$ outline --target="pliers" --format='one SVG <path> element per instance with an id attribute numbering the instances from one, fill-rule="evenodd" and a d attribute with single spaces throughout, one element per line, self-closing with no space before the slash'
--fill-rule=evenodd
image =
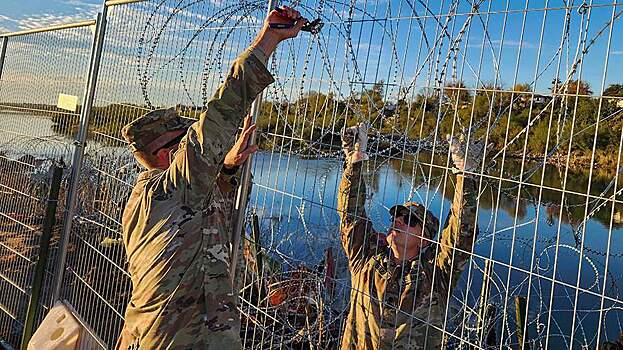
<path id="1" fill-rule="evenodd" d="M 301 29 L 303 31 L 309 32 L 312 34 L 318 34 L 324 25 L 320 18 L 318 18 L 304 25 Z M 303 17 L 298 17 L 294 22 L 290 23 L 269 23 L 270 28 L 277 29 L 288 29 L 293 27 L 295 22 L 299 20 L 303 19 Z M 279 8 L 274 9 L 280 13 L 283 13 L 284 9 Z"/>

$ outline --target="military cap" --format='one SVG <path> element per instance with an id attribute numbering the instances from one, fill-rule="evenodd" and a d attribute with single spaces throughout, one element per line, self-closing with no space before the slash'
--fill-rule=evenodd
<path id="1" fill-rule="evenodd" d="M 171 140 L 170 136 L 163 137 L 166 132 L 179 130 L 184 131 L 188 129 L 194 120 L 182 117 L 178 113 L 174 107 L 167 109 L 160 109 L 149 112 L 123 127 L 121 133 L 124 139 L 130 143 L 130 147 L 133 152 L 142 150 L 155 149 L 165 144 Z"/>
<path id="2" fill-rule="evenodd" d="M 402 205 L 396 205 L 390 208 L 390 215 L 395 216 L 402 213 L 409 213 L 415 216 L 418 220 L 420 224 L 425 223 L 423 230 L 426 238 L 430 239 L 434 238 L 437 232 L 439 225 L 439 220 L 428 210 L 426 210 L 422 204 L 415 202 L 407 202 Z"/>

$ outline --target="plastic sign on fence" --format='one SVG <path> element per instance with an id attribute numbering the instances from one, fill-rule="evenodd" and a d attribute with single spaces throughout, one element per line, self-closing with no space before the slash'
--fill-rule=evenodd
<path id="1" fill-rule="evenodd" d="M 57 107 L 62 109 L 67 110 L 74 112 L 76 112 L 78 101 L 78 96 L 69 95 L 61 93 L 60 93 L 58 98 Z"/>

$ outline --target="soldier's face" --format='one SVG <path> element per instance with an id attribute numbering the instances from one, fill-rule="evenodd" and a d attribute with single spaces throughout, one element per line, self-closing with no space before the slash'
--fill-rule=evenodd
<path id="1" fill-rule="evenodd" d="M 159 149 L 154 155 L 155 160 L 152 168 L 157 168 L 162 170 L 166 170 L 172 162 L 173 156 L 176 151 L 177 151 L 179 144 L 172 145 L 174 146 Z"/>
<path id="2" fill-rule="evenodd" d="M 393 218 L 393 223 L 387 239 L 389 244 L 394 247 L 401 249 L 405 249 L 409 250 L 422 248 L 422 227 L 419 223 L 413 227 L 407 224 L 402 216 L 397 216 Z"/>
<path id="3" fill-rule="evenodd" d="M 152 153 L 156 160 L 156 164 L 155 167 L 165 171 L 169 167 L 172 162 L 173 156 L 179 147 L 179 143 L 184 134 L 177 131 L 171 131 L 166 133 L 171 136 L 171 141 L 158 149 Z"/>

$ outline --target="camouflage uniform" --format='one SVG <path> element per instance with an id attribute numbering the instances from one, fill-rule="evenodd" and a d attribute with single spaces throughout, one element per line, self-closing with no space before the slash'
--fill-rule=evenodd
<path id="1" fill-rule="evenodd" d="M 352 285 L 349 314 L 346 322 L 341 349 L 437 349 L 441 347 L 443 322 L 449 293 L 467 262 L 474 241 L 476 199 L 474 179 L 456 176 L 456 187 L 450 215 L 441 236 L 441 242 L 437 250 L 434 245 L 424 248 L 418 259 L 399 263 L 394 260 L 383 235 L 375 232 L 364 210 L 366 190 L 362 174 L 362 161 L 354 164 L 347 163 L 338 192 L 338 208 L 341 219 L 341 240 L 348 259 Z M 419 212 L 418 218 L 428 214 L 424 231 L 432 238 L 436 230 L 436 220 L 429 211 L 425 214 L 422 206 L 414 206 L 411 210 Z"/>
<path id="2" fill-rule="evenodd" d="M 256 96 L 274 80 L 265 67 L 266 57 L 261 51 L 249 49 L 236 59 L 226 79 L 208 104 L 207 109 L 190 128 L 182 140 L 169 168 L 164 171 L 156 169 L 141 173 L 126 206 L 123 217 L 123 235 L 133 287 L 131 299 L 126 311 L 124 328 L 117 345 L 119 349 L 137 348 L 144 349 L 232 349 L 241 348 L 236 298 L 229 280 L 229 216 L 236 185 L 235 176 L 224 171 L 221 166 L 226 153 L 233 145 L 237 131 Z M 175 124 L 170 110 L 153 112 L 124 128 L 124 136 L 133 142 L 133 130 L 140 129 L 137 125 L 148 128 L 154 120 Z"/>

